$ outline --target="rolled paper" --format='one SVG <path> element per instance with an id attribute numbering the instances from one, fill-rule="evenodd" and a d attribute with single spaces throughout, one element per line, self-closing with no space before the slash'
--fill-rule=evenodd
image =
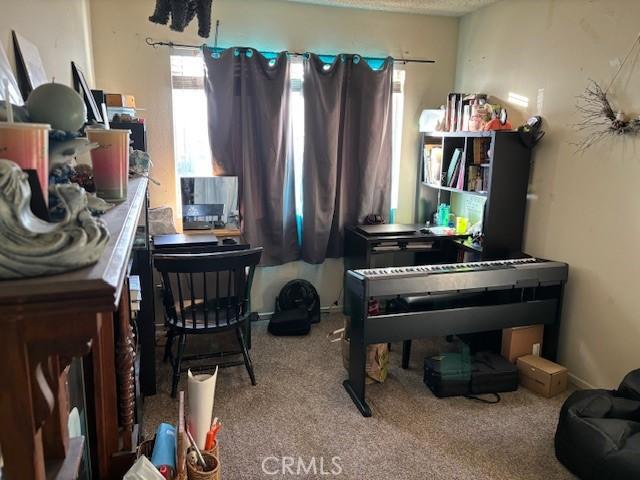
<path id="1" fill-rule="evenodd" d="M 97 195 L 105 200 L 118 201 L 126 199 L 129 167 L 129 144 L 130 130 L 112 129 L 108 130 L 100 129 L 86 129 L 88 141 L 99 143 L 99 147 L 91 151 L 91 156 L 94 180 Z"/>
<path id="2" fill-rule="evenodd" d="M 11 160 L 17 164 L 24 170 L 35 170 L 46 202 L 48 199 L 49 167 L 49 137 L 50 125 L 45 124 L 0 122 L 0 158 Z"/>
<path id="3" fill-rule="evenodd" d="M 188 391 L 189 417 L 189 430 L 199 448 L 204 451 L 207 433 L 210 429 L 211 425 L 218 368 L 216 367 L 214 374 L 200 374 L 194 375 L 189 369 L 188 374 Z"/>

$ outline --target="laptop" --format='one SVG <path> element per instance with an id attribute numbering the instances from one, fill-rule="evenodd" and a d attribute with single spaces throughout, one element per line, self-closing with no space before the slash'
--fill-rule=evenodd
<path id="1" fill-rule="evenodd" d="M 412 224 L 374 224 L 372 225 L 360 225 L 356 227 L 356 230 L 368 236 L 379 236 L 406 235 L 413 234 L 423 226 Z"/>

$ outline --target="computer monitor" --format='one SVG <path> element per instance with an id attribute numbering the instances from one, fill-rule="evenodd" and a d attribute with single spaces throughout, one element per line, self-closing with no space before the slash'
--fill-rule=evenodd
<path id="1" fill-rule="evenodd" d="M 181 191 L 183 228 L 187 230 L 192 229 L 239 229 L 238 186 L 238 177 L 226 176 L 217 176 L 215 177 L 184 177 L 180 178 Z"/>

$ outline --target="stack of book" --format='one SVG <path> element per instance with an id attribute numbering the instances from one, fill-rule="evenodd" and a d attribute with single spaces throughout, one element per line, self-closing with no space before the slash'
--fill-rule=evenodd
<path id="1" fill-rule="evenodd" d="M 487 101 L 487 94 L 482 94 L 449 93 L 447 99 L 444 122 L 444 131 L 452 132 L 463 131 L 470 131 L 469 122 L 471 115 L 471 106 L 474 101 L 478 100 Z"/>
<path id="2" fill-rule="evenodd" d="M 448 167 L 446 176 L 444 180 L 446 186 L 459 189 L 464 189 L 465 169 L 464 149 L 460 148 L 455 149 Z"/>
<path id="3" fill-rule="evenodd" d="M 488 186 L 488 177 L 490 164 L 489 161 L 490 138 L 474 138 L 472 147 L 473 151 L 473 163 L 468 167 L 466 187 L 467 191 L 477 191 L 482 192 L 487 190 Z"/>

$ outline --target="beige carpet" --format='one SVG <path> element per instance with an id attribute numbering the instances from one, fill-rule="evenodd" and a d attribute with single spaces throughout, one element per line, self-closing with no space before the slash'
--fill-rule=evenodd
<path id="1" fill-rule="evenodd" d="M 252 388 L 244 366 L 220 370 L 214 410 L 224 425 L 220 435 L 223 480 L 274 478 L 338 478 L 358 480 L 491 479 L 566 479 L 573 478 L 554 457 L 553 436 L 559 411 L 567 394 L 545 399 L 521 388 L 516 392 L 503 394 L 500 404 L 488 405 L 462 398 L 437 399 L 422 383 L 422 363 L 424 356 L 434 351 L 439 341 L 414 341 L 411 370 L 400 369 L 400 345 L 394 345 L 389 378 L 384 384 L 368 386 L 366 395 L 374 417 L 362 418 L 341 384 L 347 376 L 341 362 L 340 343 L 328 343 L 327 333 L 342 326 L 342 315 L 325 315 L 309 336 L 299 338 L 273 337 L 266 332 L 266 321 L 254 324 L 252 354 L 258 385 Z M 161 365 L 159 393 L 146 399 L 144 407 L 144 432 L 149 436 L 160 421 L 176 422 L 177 404 L 170 397 L 170 368 Z"/>

